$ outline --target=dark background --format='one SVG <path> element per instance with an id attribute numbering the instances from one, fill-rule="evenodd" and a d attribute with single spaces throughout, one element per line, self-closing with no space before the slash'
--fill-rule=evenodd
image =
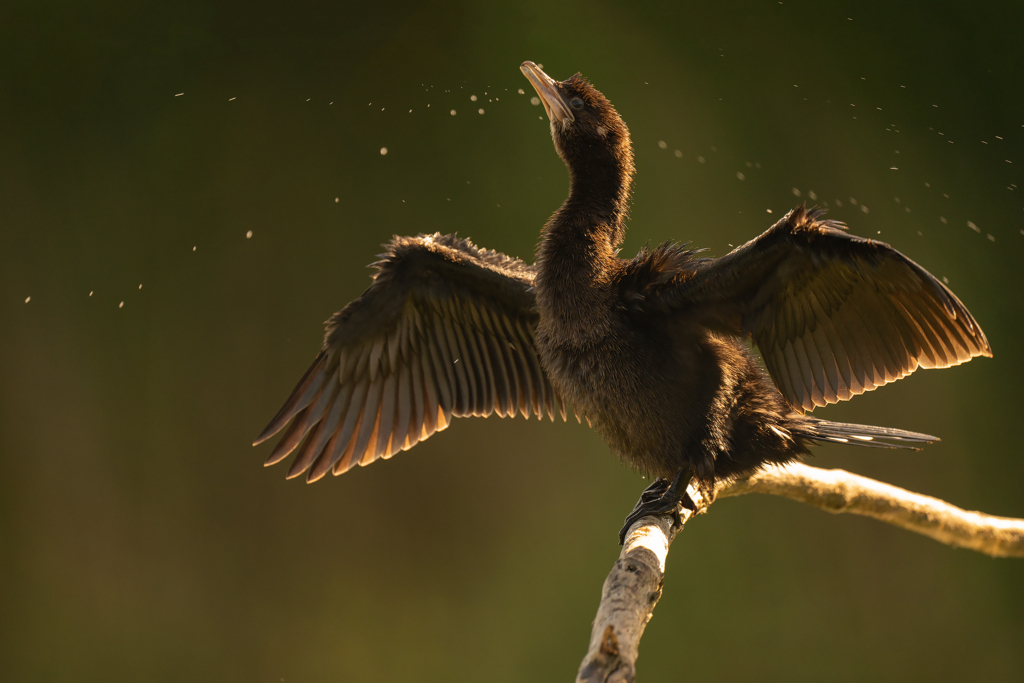
<path id="1" fill-rule="evenodd" d="M 618 550 L 615 533 L 646 482 L 616 461 L 586 426 L 468 419 L 394 459 L 307 487 L 261 465 L 270 448 L 250 446 L 320 347 L 323 320 L 362 291 L 379 245 L 394 233 L 453 232 L 530 261 L 539 228 L 566 195 L 567 177 L 518 65 L 530 58 L 561 79 L 580 69 L 616 104 L 632 130 L 639 172 L 625 256 L 649 241 L 688 240 L 717 256 L 757 234 L 811 192 L 855 233 L 888 241 L 950 284 L 983 325 L 996 355 L 955 369 L 926 372 L 816 415 L 935 433 L 944 440 L 918 453 L 820 447 L 814 464 L 851 470 L 992 514 L 1024 517 L 1020 448 L 1024 226 L 1024 7 L 1018 3 L 857 2 L 615 3 L 211 2 L 10 2 L 0 8 L 0 678 L 13 681 L 477 681 L 570 680 L 584 651 L 602 582 Z M 642 680 L 762 681 L 1022 680 L 1024 671 L 1024 564 L 957 550 L 867 519 L 831 516 L 785 500 L 754 496 L 723 501 L 685 529 L 670 557 L 665 593 L 642 644 Z"/>

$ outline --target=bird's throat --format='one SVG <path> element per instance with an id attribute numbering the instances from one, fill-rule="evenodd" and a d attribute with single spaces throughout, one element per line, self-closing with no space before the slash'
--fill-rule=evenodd
<path id="1" fill-rule="evenodd" d="M 616 254 L 623 237 L 628 188 L 616 178 L 598 190 L 593 183 L 579 183 L 574 177 L 568 198 L 544 227 L 537 253 L 537 276 L 535 288 L 542 325 L 550 331 L 579 340 L 598 334 L 604 325 L 593 316 L 608 312 L 613 277 L 618 260 Z"/>
<path id="2" fill-rule="evenodd" d="M 556 147 L 569 172 L 570 185 L 568 197 L 544 226 L 537 252 L 537 277 L 535 282 L 542 337 L 553 336 L 584 345 L 583 341 L 592 342 L 601 335 L 608 315 L 614 308 L 612 287 L 619 264 L 617 252 L 624 236 L 633 171 L 632 152 L 624 126 L 620 124 L 614 129 L 623 128 L 623 133 L 594 138 L 554 136 Z"/>

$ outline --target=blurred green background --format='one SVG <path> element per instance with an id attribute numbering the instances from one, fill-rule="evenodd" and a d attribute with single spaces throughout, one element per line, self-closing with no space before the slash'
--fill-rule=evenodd
<path id="1" fill-rule="evenodd" d="M 262 469 L 270 446 L 250 447 L 320 347 L 323 320 L 361 292 L 380 244 L 396 233 L 453 232 L 530 261 L 540 227 L 566 195 L 567 177 L 518 65 L 530 58 L 561 79 L 580 69 L 614 102 L 632 130 L 639 172 L 625 256 L 649 241 L 688 240 L 717 256 L 757 234 L 800 200 L 826 205 L 857 234 L 884 239 L 948 282 L 985 328 L 996 357 L 914 377 L 815 414 L 831 419 L 906 428 L 940 435 L 943 441 L 918 453 L 820 447 L 813 464 L 848 469 L 992 514 L 1024 517 L 1019 441 L 1024 363 L 1024 95 L 1021 3 L 747 1 L 730 3 L 492 2 L 12 1 L 0 7 L 0 678 L 9 681 L 570 681 L 586 647 L 602 581 L 618 552 L 615 532 L 646 482 L 616 461 L 584 425 L 465 419 L 406 454 L 312 486 L 284 480 L 285 467 Z M 783 499 L 726 499 L 686 528 L 670 555 L 665 593 L 643 642 L 638 669 L 643 680 L 763 681 L 1023 680 L 1024 564 L 959 550 L 866 519 L 831 516 Z"/>

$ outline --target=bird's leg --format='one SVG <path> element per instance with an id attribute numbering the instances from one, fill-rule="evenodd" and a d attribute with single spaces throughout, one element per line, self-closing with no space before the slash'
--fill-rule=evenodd
<path id="1" fill-rule="evenodd" d="M 631 526 L 643 517 L 671 513 L 675 515 L 677 523 L 681 524 L 679 513 L 680 505 L 690 510 L 696 510 L 696 506 L 686 490 L 692 476 L 690 468 L 681 468 L 671 482 L 663 478 L 659 478 L 646 488 L 632 511 L 627 517 L 619 534 L 619 541 L 621 546 Z"/>

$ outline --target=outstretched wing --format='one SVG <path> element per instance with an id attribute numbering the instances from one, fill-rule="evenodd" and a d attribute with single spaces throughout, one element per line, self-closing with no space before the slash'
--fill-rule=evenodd
<path id="1" fill-rule="evenodd" d="M 942 368 L 960 364 L 976 356 L 992 356 L 988 340 L 970 313 L 952 292 L 918 264 L 884 243 L 847 234 L 843 223 L 817 220 L 825 211 L 800 207 L 790 212 L 765 233 L 720 259 L 697 262 L 662 293 L 663 305 L 686 309 L 711 329 L 752 336 L 777 387 L 791 404 L 808 410 L 847 399 L 903 377 L 920 367 Z"/>
<path id="2" fill-rule="evenodd" d="M 393 238 L 382 257 L 370 288 L 329 320 L 322 350 L 277 415 L 253 444 L 261 443 L 291 423 L 265 464 L 273 465 L 299 449 L 287 475 L 291 479 L 309 470 L 307 481 L 315 481 L 331 470 L 336 475 L 407 449 L 448 426 L 452 417 L 529 414 L 565 417 L 565 407 L 540 365 L 533 339 L 538 317 L 534 309 L 533 268 L 514 258 L 474 246 L 469 240 L 437 234 Z"/>

